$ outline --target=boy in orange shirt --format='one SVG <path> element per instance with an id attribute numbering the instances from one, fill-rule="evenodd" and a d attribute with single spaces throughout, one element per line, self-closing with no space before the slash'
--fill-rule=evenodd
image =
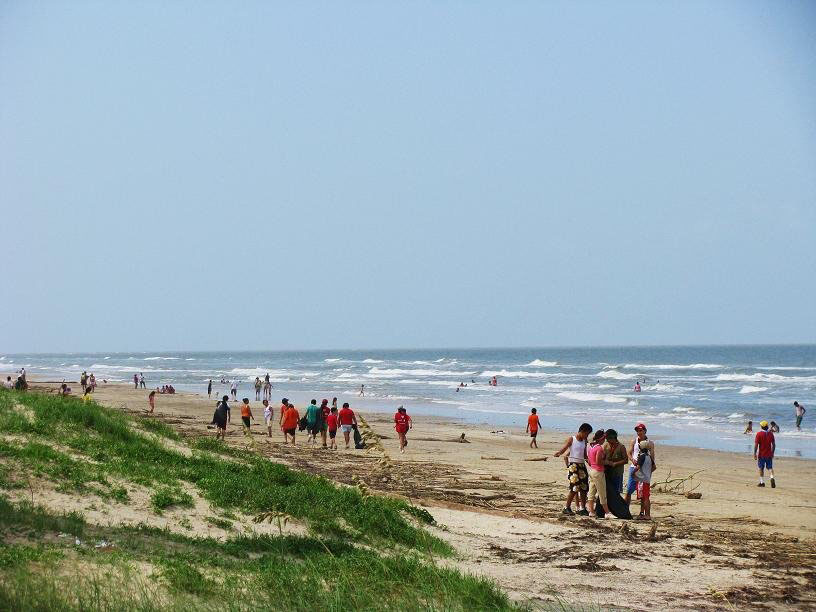
<path id="1" fill-rule="evenodd" d="M 541 427 L 538 415 L 535 413 L 537 412 L 536 408 L 532 408 L 530 416 L 528 418 L 528 423 L 527 427 L 526 432 L 530 433 L 531 439 L 530 448 L 538 448 L 536 439 L 537 433 L 540 427 Z"/>

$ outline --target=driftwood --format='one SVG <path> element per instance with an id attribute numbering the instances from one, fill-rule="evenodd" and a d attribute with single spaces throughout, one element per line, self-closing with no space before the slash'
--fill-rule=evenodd
<path id="1" fill-rule="evenodd" d="M 509 460 L 509 458 L 505 457 L 485 456 L 481 456 L 482 461 L 483 460 Z"/>
<path id="2" fill-rule="evenodd" d="M 675 478 L 671 478 L 671 469 L 664 480 L 652 484 L 651 489 L 656 492 L 677 494 L 687 496 L 700 486 L 700 482 L 694 482 L 694 477 L 705 470 L 699 470 L 685 477 Z M 693 499 L 699 499 L 699 497 L 689 497 Z"/>
<path id="3" fill-rule="evenodd" d="M 535 457 L 525 458 L 524 461 L 547 461 L 549 457 L 545 456 L 542 456 L 544 457 Z"/>

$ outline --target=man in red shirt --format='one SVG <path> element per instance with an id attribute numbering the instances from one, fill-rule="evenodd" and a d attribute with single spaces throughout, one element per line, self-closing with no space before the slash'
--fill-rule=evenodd
<path id="1" fill-rule="evenodd" d="M 357 425 L 356 418 L 353 411 L 349 407 L 349 403 L 344 403 L 338 415 L 345 442 L 345 448 L 348 449 L 350 441 L 350 434 L 354 425 Z"/>
<path id="2" fill-rule="evenodd" d="M 407 415 L 406 409 L 402 406 L 400 406 L 394 416 L 395 425 L 395 429 L 398 434 L 400 445 L 400 452 L 404 454 L 404 449 L 407 445 L 407 440 L 406 435 L 408 431 L 412 426 L 411 416 Z"/>
<path id="3" fill-rule="evenodd" d="M 776 488 L 773 469 L 773 457 L 775 450 L 775 439 L 773 433 L 768 430 L 768 422 L 764 420 L 760 422 L 761 430 L 756 433 L 753 455 L 754 459 L 758 461 L 759 477 L 758 487 L 765 487 L 764 478 L 764 471 L 767 467 L 770 477 L 771 488 Z"/>
<path id="4" fill-rule="evenodd" d="M 530 433 L 531 438 L 530 447 L 532 448 L 534 447 L 538 449 L 536 439 L 537 433 L 540 427 L 540 423 L 536 408 L 532 408 L 531 413 L 528 418 L 527 432 Z"/>

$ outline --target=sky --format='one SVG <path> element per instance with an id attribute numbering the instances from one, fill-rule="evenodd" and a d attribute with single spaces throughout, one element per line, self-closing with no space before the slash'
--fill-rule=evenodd
<path id="1" fill-rule="evenodd" d="M 802 2 L 191 2 L 16 2 L 0 0 L 0 210 L 3 226 L 0 352 L 629 345 L 816 342 L 816 3 Z"/>

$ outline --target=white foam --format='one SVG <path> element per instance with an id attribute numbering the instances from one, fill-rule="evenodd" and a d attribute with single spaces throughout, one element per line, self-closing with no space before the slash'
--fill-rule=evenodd
<path id="1" fill-rule="evenodd" d="M 578 401 L 600 401 L 610 403 L 628 403 L 630 399 L 622 396 L 575 392 L 565 392 L 557 393 L 558 396 L 566 399 L 570 399 Z"/>
<path id="2" fill-rule="evenodd" d="M 744 418 L 746 415 L 743 413 L 733 413 L 727 416 L 728 419 L 737 419 Z"/>
<path id="3" fill-rule="evenodd" d="M 375 367 L 369 369 L 369 375 L 374 377 L 403 376 L 447 376 L 465 378 L 473 377 L 474 372 L 468 372 L 428 369 L 402 369 L 396 368 L 386 369 Z"/>
<path id="4" fill-rule="evenodd" d="M 741 382 L 782 382 L 786 383 L 809 382 L 816 381 L 816 377 L 793 377 L 774 374 L 765 374 L 761 373 L 749 374 L 732 374 L 727 373 L 723 374 L 718 374 L 715 379 L 718 381 Z"/>
<path id="5" fill-rule="evenodd" d="M 144 358 L 143 360 L 147 361 L 160 360 L 177 360 L 180 358 L 176 357 L 168 357 L 154 356 L 152 357 Z"/>
<path id="6" fill-rule="evenodd" d="M 614 369 L 609 369 L 601 371 L 597 375 L 598 377 L 605 378 L 620 380 L 626 380 L 633 379 L 638 376 L 634 374 L 628 374 L 620 372 Z"/>
<path id="7" fill-rule="evenodd" d="M 547 361 L 536 359 L 525 365 L 527 366 L 536 367 L 553 367 L 558 365 L 558 362 L 554 361 Z"/>
<path id="8" fill-rule="evenodd" d="M 517 371 L 505 370 L 486 370 L 481 372 L 480 376 L 493 377 L 491 376 L 511 378 L 548 378 L 556 376 L 568 376 L 564 374 L 555 374 L 540 372 Z"/>
<path id="9" fill-rule="evenodd" d="M 674 412 L 678 412 L 693 413 L 698 412 L 695 408 L 691 407 L 681 406 L 679 406 L 674 408 L 673 409 Z"/>
<path id="10" fill-rule="evenodd" d="M 375 359 L 367 358 L 362 361 L 362 363 L 370 364 L 375 363 L 382 363 L 385 361 Z"/>
<path id="11" fill-rule="evenodd" d="M 343 361 L 343 359 L 341 358 L 328 358 L 324 359 L 324 362 L 330 363 L 335 362 Z"/>
<path id="12" fill-rule="evenodd" d="M 766 387 L 753 386 L 749 385 L 745 385 L 740 389 L 739 393 L 742 394 L 756 393 L 768 390 L 768 388 Z"/>
<path id="13" fill-rule="evenodd" d="M 712 364 L 702 363 L 682 365 L 683 364 L 643 364 L 632 363 L 621 366 L 625 369 L 658 369 L 662 370 L 685 369 L 723 369 L 725 366 L 718 364 Z"/>

